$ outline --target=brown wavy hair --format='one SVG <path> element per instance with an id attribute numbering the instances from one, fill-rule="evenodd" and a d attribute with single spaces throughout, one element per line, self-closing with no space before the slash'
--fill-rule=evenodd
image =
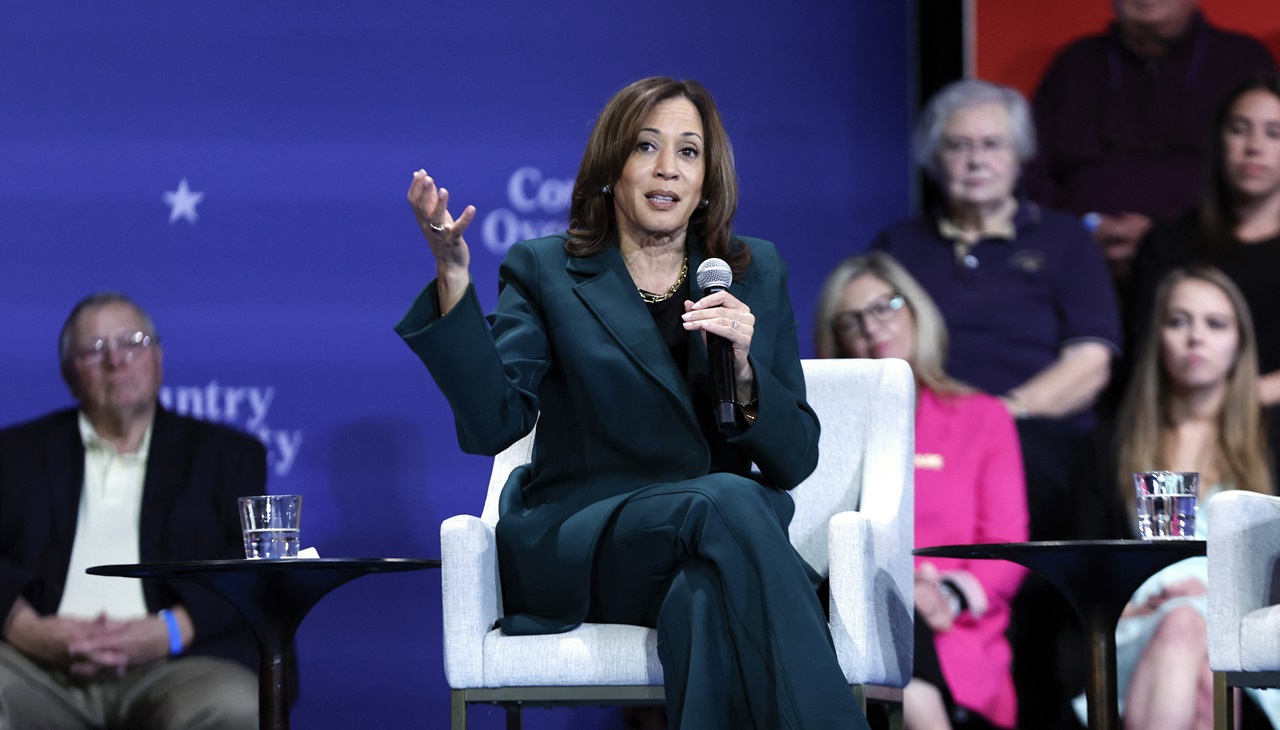
<path id="1" fill-rule="evenodd" d="M 745 272 L 750 262 L 750 249 L 743 245 L 732 245 L 731 223 L 738 203 L 738 186 L 732 146 L 712 97 L 699 82 L 662 77 L 650 77 L 632 83 L 615 94 L 606 104 L 593 126 L 573 189 L 566 251 L 570 256 L 587 257 L 597 253 L 614 240 L 617 228 L 612 197 L 601 190 L 616 183 L 633 151 L 643 124 L 657 105 L 670 99 L 685 98 L 699 111 L 705 134 L 705 174 L 701 196 L 710 202 L 706 207 L 696 209 L 689 222 L 707 256 L 725 259 L 738 277 Z"/>
<path id="2" fill-rule="evenodd" d="M 1227 392 L 1217 418 L 1217 439 L 1214 445 L 1217 480 L 1224 488 L 1272 493 L 1272 470 L 1258 392 L 1257 344 L 1250 311 L 1238 287 L 1220 270 L 1204 264 L 1193 264 L 1172 271 L 1160 282 L 1147 338 L 1135 364 L 1134 374 L 1120 412 L 1116 430 L 1117 470 L 1115 477 L 1127 505 L 1132 509 L 1135 499 L 1132 475 L 1137 472 L 1169 468 L 1165 452 L 1165 431 L 1172 425 L 1170 415 L 1172 384 L 1161 357 L 1162 339 L 1160 335 L 1173 290 L 1180 283 L 1190 280 L 1203 281 L 1221 290 L 1232 303 L 1239 341 L 1235 364 L 1227 376 Z"/>

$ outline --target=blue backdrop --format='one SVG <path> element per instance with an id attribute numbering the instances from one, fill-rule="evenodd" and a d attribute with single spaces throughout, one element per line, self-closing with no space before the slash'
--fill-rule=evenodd
<path id="1" fill-rule="evenodd" d="M 452 191 L 456 213 L 468 202 L 480 210 L 468 236 L 480 297 L 491 304 L 500 256 L 513 241 L 564 227 L 569 189 L 593 118 L 610 94 L 636 78 L 657 74 L 700 79 L 715 95 L 735 145 L 742 190 L 738 230 L 775 241 L 792 266 L 792 293 L 808 355 L 810 315 L 822 276 L 841 257 L 862 250 L 878 228 L 908 213 L 909 26 L 906 3 L 736 0 L 656 6 L 592 1 L 353 2 L 79 3 L 46 1 L 6 4 L 0 42 L 0 424 L 23 420 L 71 402 L 57 372 L 56 333 L 74 300 L 101 288 L 126 291 L 153 313 L 166 349 L 164 402 L 179 411 L 233 424 L 257 434 L 270 448 L 270 491 L 305 494 L 303 542 L 326 556 L 438 556 L 438 524 L 449 515 L 480 510 L 490 462 L 459 453 L 447 404 L 391 328 L 432 273 L 430 258 L 404 197 L 412 172 L 422 166 Z M 441 666 L 438 573 L 363 577 L 322 600 L 298 633 L 303 689 L 293 717 L 299 728 L 442 727 L 449 700 Z M 531 728 L 610 727 L 618 722 L 611 711 L 531 712 Z M 476 727 L 499 727 L 499 712 L 475 709 Z"/>

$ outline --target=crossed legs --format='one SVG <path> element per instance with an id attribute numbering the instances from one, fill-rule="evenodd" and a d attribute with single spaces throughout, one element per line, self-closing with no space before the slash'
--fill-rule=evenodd
<path id="1" fill-rule="evenodd" d="M 824 616 L 805 565 L 789 543 L 784 525 L 790 510 L 790 497 L 747 479 L 727 474 L 715 474 L 686 482 L 654 486 L 636 493 L 620 508 L 602 537 L 594 574 L 590 620 L 647 625 L 658 629 L 658 652 L 664 668 L 669 722 L 676 728 L 867 728 L 834 654 Z"/>

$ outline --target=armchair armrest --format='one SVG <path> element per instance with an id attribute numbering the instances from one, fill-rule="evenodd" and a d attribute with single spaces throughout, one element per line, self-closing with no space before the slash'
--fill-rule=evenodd
<path id="1" fill-rule="evenodd" d="M 1216 495 L 1206 503 L 1210 530 L 1207 542 L 1208 572 L 1208 633 L 1210 666 L 1215 671 L 1246 671 L 1242 661 L 1241 626 L 1246 615 L 1270 605 L 1274 570 L 1280 551 L 1280 499 L 1252 492 L 1233 490 Z"/>
<path id="2" fill-rule="evenodd" d="M 444 653 L 446 679 L 453 689 L 483 687 L 483 639 L 501 615 L 501 598 L 497 566 L 496 540 L 493 527 L 475 516 L 459 515 L 445 520 L 441 526 L 441 541 Z"/>
<path id="3" fill-rule="evenodd" d="M 841 512 L 830 519 L 830 627 L 839 660 L 850 682 L 882 684 L 888 686 L 905 686 L 911 677 L 914 633 L 913 629 L 910 543 L 903 544 L 897 530 L 868 518 L 863 512 Z M 904 569 L 908 583 L 905 591 L 899 583 Z"/>

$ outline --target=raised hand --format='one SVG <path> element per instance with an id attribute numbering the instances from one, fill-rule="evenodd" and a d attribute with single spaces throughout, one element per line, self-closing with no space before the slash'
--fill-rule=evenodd
<path id="1" fill-rule="evenodd" d="M 467 206 L 456 220 L 448 211 L 448 189 L 436 186 L 435 181 L 422 169 L 414 173 L 407 196 L 419 225 L 430 246 L 437 268 L 437 283 L 441 314 L 447 313 L 463 295 L 469 283 L 469 249 L 462 236 L 476 214 L 475 206 Z"/>

